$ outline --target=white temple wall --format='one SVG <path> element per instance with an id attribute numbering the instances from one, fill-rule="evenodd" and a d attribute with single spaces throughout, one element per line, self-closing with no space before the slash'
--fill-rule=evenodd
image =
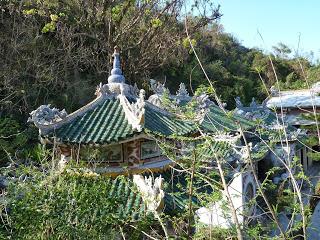
<path id="1" fill-rule="evenodd" d="M 232 181 L 228 186 L 228 190 L 231 196 L 233 205 L 236 210 L 238 220 L 240 224 L 244 224 L 248 216 L 254 216 L 256 211 L 256 205 L 249 207 L 248 204 L 252 198 L 256 195 L 256 184 L 252 172 L 247 170 L 243 172 L 239 172 L 235 174 Z M 197 210 L 196 213 L 198 220 L 199 224 L 209 225 L 221 228 L 230 228 L 234 224 L 232 219 L 229 205 L 226 197 L 224 193 L 224 198 L 220 201 L 214 203 L 209 207 L 203 207 Z M 253 187 L 253 196 L 247 196 L 247 190 L 250 183 Z"/>

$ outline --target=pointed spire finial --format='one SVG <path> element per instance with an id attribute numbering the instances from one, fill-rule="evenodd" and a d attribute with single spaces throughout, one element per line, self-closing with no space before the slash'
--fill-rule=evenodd
<path id="1" fill-rule="evenodd" d="M 111 74 L 108 78 L 108 83 L 125 83 L 125 78 L 122 74 L 120 63 L 120 57 L 119 50 L 118 46 L 115 46 L 114 49 L 113 58 L 114 56 L 113 65 L 113 69 L 111 70 Z"/>

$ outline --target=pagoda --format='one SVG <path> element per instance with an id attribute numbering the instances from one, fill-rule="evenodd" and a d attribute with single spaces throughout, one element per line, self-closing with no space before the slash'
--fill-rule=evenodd
<path id="1" fill-rule="evenodd" d="M 60 111 L 47 105 L 42 105 L 36 110 L 32 112 L 30 120 L 39 128 L 40 135 L 43 142 L 54 144 L 58 147 L 61 153 L 61 165 L 67 162 L 71 159 L 78 159 L 87 160 L 89 165 L 97 172 L 114 175 L 120 174 L 124 174 L 125 172 L 136 173 L 142 172 L 146 169 L 154 171 L 158 171 L 167 168 L 172 162 L 162 154 L 154 136 L 165 138 L 173 134 L 190 136 L 196 132 L 196 128 L 192 123 L 184 121 L 173 114 L 152 103 L 156 97 L 151 95 L 151 101 L 145 100 L 145 92 L 143 89 L 139 90 L 136 85 L 132 86 L 127 84 L 120 68 L 120 58 L 118 48 L 115 48 L 114 56 L 113 68 L 106 84 L 100 83 L 95 92 L 96 98 L 85 106 L 70 114 L 66 114 L 65 110 Z M 87 157 L 89 152 L 97 150 L 99 154 L 95 159 Z M 156 95 L 159 94 L 160 83 Z"/>
<path id="2" fill-rule="evenodd" d="M 63 170 L 70 160 L 80 160 L 86 163 L 89 169 L 98 174 L 105 174 L 114 178 L 120 175 L 128 175 L 135 184 L 141 193 L 144 201 L 149 203 L 147 208 L 153 211 L 165 208 L 171 213 L 178 209 L 185 209 L 189 200 L 185 178 L 185 173 L 177 172 L 176 163 L 177 159 L 170 158 L 158 145 L 163 141 L 168 141 L 176 148 L 178 156 L 184 153 L 184 146 L 177 139 L 181 137 L 189 137 L 196 139 L 203 135 L 210 136 L 215 142 L 198 154 L 204 164 L 203 174 L 216 170 L 214 157 L 218 153 L 232 168 L 231 175 L 228 176 L 230 189 L 234 195 L 235 206 L 241 210 L 255 196 L 256 186 L 252 173 L 253 169 L 248 167 L 246 160 L 248 154 L 243 144 L 239 130 L 239 123 L 244 130 L 252 129 L 256 126 L 243 117 L 230 114 L 216 105 L 205 93 L 191 97 L 182 82 L 176 94 L 173 94 L 162 84 L 150 79 L 150 87 L 154 93 L 147 100 L 143 89 L 127 84 L 120 65 L 119 50 L 116 46 L 113 56 L 113 68 L 106 84 L 100 83 L 95 92 L 96 98 L 92 101 L 71 114 L 67 114 L 65 110 L 61 111 L 48 105 L 43 105 L 31 112 L 29 121 L 34 123 L 39 130 L 40 139 L 43 144 L 51 144 L 57 147 L 60 155 L 60 165 Z M 195 121 L 188 120 L 176 112 L 170 111 L 164 102 L 164 96 L 177 106 L 184 106 L 189 103 L 194 103 Z M 215 224 L 205 216 L 212 216 L 213 210 L 209 208 L 200 208 L 199 217 L 203 223 Z M 177 187 L 178 185 L 185 186 L 182 193 Z M 221 214 L 216 212 L 217 218 L 224 219 Z M 163 189 L 163 181 L 170 183 Z M 254 208 L 250 208 L 250 214 L 254 215 Z M 150 175 L 156 179 L 151 180 Z M 180 191 L 179 195 L 174 193 Z M 236 189 L 235 193 L 232 189 Z"/>

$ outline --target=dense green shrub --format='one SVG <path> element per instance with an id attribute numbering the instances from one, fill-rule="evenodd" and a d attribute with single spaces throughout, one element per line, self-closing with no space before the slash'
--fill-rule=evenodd
<path id="1" fill-rule="evenodd" d="M 71 171 L 56 175 L 46 176 L 30 168 L 22 172 L 28 172 L 27 176 L 32 177 L 31 180 L 12 185 L 9 189 L 7 210 L 9 208 L 9 213 L 3 219 L 9 218 L 0 231 L 0 235 L 5 235 L 11 239 L 114 239 L 121 236 L 120 233 L 122 230 L 125 235 L 130 231 L 130 239 L 142 239 L 141 230 L 146 230 L 147 227 L 153 223 L 151 216 L 136 208 L 137 204 L 133 203 L 131 207 L 128 205 L 136 190 L 126 177 L 119 177 L 115 180 L 108 177 L 98 175 L 91 172 Z M 135 228 L 128 226 L 133 224 Z M 140 215 L 137 217 L 137 211 Z"/>

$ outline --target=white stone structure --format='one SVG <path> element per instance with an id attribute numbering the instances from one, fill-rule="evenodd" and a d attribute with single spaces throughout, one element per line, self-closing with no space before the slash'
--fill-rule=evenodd
<path id="1" fill-rule="evenodd" d="M 254 217 L 256 210 L 256 205 L 249 202 L 256 196 L 256 183 L 253 176 L 252 171 L 245 171 L 243 172 L 239 172 L 235 174 L 231 182 L 228 186 L 228 190 L 231 196 L 233 204 L 235 208 L 237 213 L 237 217 L 240 224 L 244 224 L 249 218 Z M 234 224 L 231 215 L 228 201 L 224 192 L 223 194 L 223 199 L 207 207 L 203 207 L 197 210 L 196 214 L 200 223 L 217 227 L 225 228 L 229 228 Z"/>
<path id="2" fill-rule="evenodd" d="M 133 181 L 137 187 L 142 196 L 143 199 L 146 204 L 147 208 L 147 211 L 154 212 L 161 212 L 163 205 L 164 192 L 163 189 L 163 178 L 159 177 L 155 178 L 153 182 L 153 180 L 152 176 L 146 177 L 141 176 L 143 175 L 133 175 Z"/>

